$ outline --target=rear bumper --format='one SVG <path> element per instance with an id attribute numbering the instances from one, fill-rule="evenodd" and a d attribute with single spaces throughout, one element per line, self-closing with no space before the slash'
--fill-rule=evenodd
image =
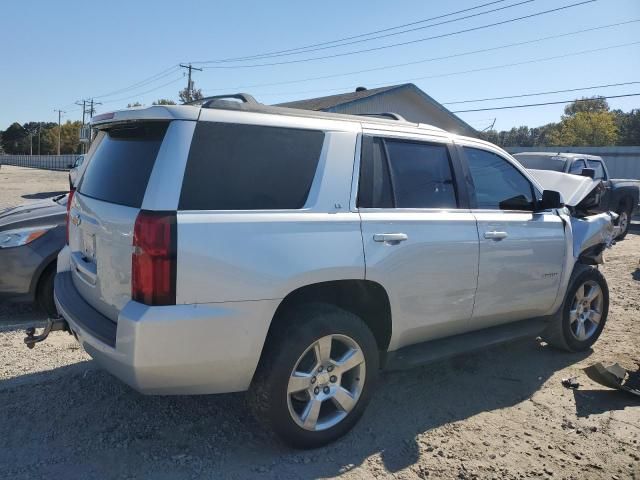
<path id="1" fill-rule="evenodd" d="M 259 359 L 271 319 L 279 302 L 275 300 L 153 307 L 131 301 L 121 310 L 116 324 L 85 302 L 74 287 L 70 272 L 58 272 L 55 283 L 55 300 L 59 311 L 67 321 L 86 352 L 105 369 L 141 393 L 152 394 L 208 394 L 247 390 Z"/>

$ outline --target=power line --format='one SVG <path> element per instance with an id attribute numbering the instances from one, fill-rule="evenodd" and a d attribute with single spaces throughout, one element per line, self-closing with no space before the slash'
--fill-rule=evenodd
<path id="1" fill-rule="evenodd" d="M 463 52 L 437 57 L 432 57 L 414 61 L 396 64 L 393 64 L 353 71 L 286 81 L 258 84 L 252 84 L 223 88 L 208 89 L 208 91 L 227 91 L 231 90 L 238 91 L 250 88 L 257 88 L 269 86 L 287 85 L 325 79 L 333 78 L 396 68 L 465 56 L 508 48 L 536 43 L 548 40 L 556 39 L 623 25 L 640 22 L 640 18 L 632 20 L 599 26 L 530 40 L 500 45 L 499 46 Z"/>
<path id="2" fill-rule="evenodd" d="M 586 50 L 559 55 L 538 58 L 529 60 L 473 69 L 416 77 L 401 79 L 397 79 L 371 84 L 373 87 L 410 82 L 420 80 L 436 78 L 440 78 L 499 69 L 536 63 L 564 58 L 598 52 L 640 44 L 640 41 L 633 42 Z M 288 95 L 324 92 L 343 92 L 352 88 L 352 86 L 339 88 L 318 90 L 291 92 L 284 92 Z M 284 93 L 269 93 L 263 95 L 281 95 Z"/>
<path id="3" fill-rule="evenodd" d="M 141 87 L 167 77 L 179 69 L 179 65 L 174 65 L 169 68 L 157 73 L 156 74 L 138 82 L 128 86 L 100 95 L 95 96 L 92 98 L 102 98 L 111 96 L 131 90 L 134 90 Z"/>
<path id="4" fill-rule="evenodd" d="M 237 65 L 233 66 L 217 65 L 202 67 L 209 69 L 226 69 L 249 68 L 299 63 L 346 56 L 392 48 L 412 44 L 424 42 L 435 39 L 443 38 L 502 25 L 539 16 L 564 10 L 597 1 L 598 0 L 585 0 L 575 3 L 523 16 L 483 25 L 423 38 L 365 49 L 314 57 L 278 62 L 254 64 L 250 65 Z M 199 64 L 208 64 L 216 61 L 200 61 L 191 63 Z"/>
<path id="5" fill-rule="evenodd" d="M 516 95 L 497 97 L 467 100 L 448 102 L 443 102 L 442 105 L 450 105 L 466 103 L 472 103 L 496 100 L 510 99 L 544 95 L 580 91 L 601 88 L 615 87 L 635 84 L 639 84 L 640 81 L 630 81 L 632 82 L 627 82 L 611 84 L 601 85 L 560 90 L 541 92 L 531 93 Z"/>
<path id="6" fill-rule="evenodd" d="M 496 107 L 476 109 L 462 110 L 454 111 L 451 113 L 458 113 L 475 112 L 482 111 L 499 110 L 519 108 L 523 108 L 541 106 L 579 102 L 588 101 L 592 99 L 573 99 L 571 100 L 549 102 L 530 104 L 516 105 Z M 640 93 L 631 93 L 633 94 L 628 94 L 609 96 L 598 96 L 598 98 L 605 99 L 623 98 L 625 97 L 640 96 Z"/>
<path id="7" fill-rule="evenodd" d="M 415 25 L 469 11 L 499 3 L 506 1 L 507 0 L 497 0 L 465 9 L 417 21 L 383 29 L 347 37 L 345 37 L 335 40 L 312 44 L 300 47 L 282 50 L 267 52 L 250 56 L 221 59 L 213 62 L 225 62 L 255 59 L 277 54 L 303 50 L 320 46 L 332 44 L 382 33 L 397 29 Z"/>
<path id="8" fill-rule="evenodd" d="M 162 88 L 175 83 L 183 79 L 182 75 L 168 82 L 158 86 L 152 89 L 122 98 L 114 99 L 103 102 L 105 104 L 110 104 L 119 102 L 132 99 L 132 98 L 136 98 L 141 96 L 158 90 Z"/>
<path id="9" fill-rule="evenodd" d="M 234 59 L 230 59 L 214 61 L 208 61 L 211 63 L 228 63 L 251 60 L 274 58 L 308 53 L 341 47 L 404 34 L 464 20 L 515 7 L 536 1 L 537 0 L 523 0 L 516 3 L 496 8 L 482 12 L 472 14 L 457 18 L 446 20 L 440 22 L 391 33 L 387 33 L 362 39 L 354 40 L 333 45 L 318 46 L 315 48 L 308 47 L 275 53 L 258 55 L 251 57 L 241 57 Z M 452 13 L 445 16 L 454 15 Z M 336 42 L 326 42 L 329 43 L 338 43 Z"/>

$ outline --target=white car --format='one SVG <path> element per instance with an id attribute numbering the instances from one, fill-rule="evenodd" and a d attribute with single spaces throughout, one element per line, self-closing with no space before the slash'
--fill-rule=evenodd
<path id="1" fill-rule="evenodd" d="M 542 334 L 550 344 L 572 351 L 586 350 L 596 341 L 606 323 L 609 297 L 606 281 L 595 266 L 614 231 L 609 213 L 581 218 L 579 200 L 564 208 L 559 192 L 546 190 L 504 150 L 481 140 L 453 135 L 435 127 L 410 123 L 390 114 L 391 119 L 312 112 L 265 106 L 242 94 L 243 104 L 212 98 L 187 106 L 160 106 L 102 114 L 91 120 L 98 132 L 81 185 L 69 202 L 68 244 L 59 255 L 55 289 L 56 305 L 80 343 L 96 362 L 143 394 L 206 394 L 247 390 L 256 416 L 294 447 L 315 447 L 334 440 L 352 428 L 367 406 L 380 368 L 402 368 L 513 338 Z"/>
<path id="2" fill-rule="evenodd" d="M 78 155 L 75 160 L 69 171 L 69 178 L 70 190 L 75 189 L 78 183 L 80 176 L 80 171 L 85 159 L 85 155 Z"/>

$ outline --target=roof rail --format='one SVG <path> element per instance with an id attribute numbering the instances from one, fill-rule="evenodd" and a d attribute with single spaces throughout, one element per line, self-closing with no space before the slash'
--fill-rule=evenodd
<path id="1" fill-rule="evenodd" d="M 357 113 L 353 115 L 362 116 L 380 117 L 389 118 L 399 121 L 407 122 L 407 120 L 402 116 L 394 112 L 383 112 L 379 113 Z"/>
<path id="2" fill-rule="evenodd" d="M 237 99 L 242 101 L 242 103 L 247 104 L 259 105 L 260 104 L 252 95 L 244 93 L 236 93 L 234 94 L 226 94 L 206 97 L 189 102 L 186 102 L 185 105 L 199 105 L 203 108 L 209 108 L 211 105 L 213 103 L 220 100 L 231 99 Z"/>

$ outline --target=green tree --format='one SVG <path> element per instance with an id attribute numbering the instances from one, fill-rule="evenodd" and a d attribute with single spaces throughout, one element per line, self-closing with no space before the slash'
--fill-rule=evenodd
<path id="1" fill-rule="evenodd" d="M 204 98 L 201 89 L 196 89 L 194 81 L 192 80 L 190 85 L 191 89 L 191 92 L 188 91 L 190 90 L 186 87 L 179 92 L 179 97 L 182 102 L 186 103 Z"/>
<path id="2" fill-rule="evenodd" d="M 174 100 L 164 99 L 158 99 L 151 104 L 154 105 L 176 105 L 176 102 L 172 101 Z"/>
<path id="3" fill-rule="evenodd" d="M 141 103 L 136 101 L 137 102 L 127 104 L 127 108 L 131 108 L 144 106 Z"/>
<path id="4" fill-rule="evenodd" d="M 563 117 L 558 131 L 551 135 L 550 144 L 558 146 L 604 146 L 616 144 L 618 137 L 614 114 L 607 111 L 587 112 L 583 110 L 572 115 Z"/>
<path id="5" fill-rule="evenodd" d="M 68 154 L 79 153 L 79 132 L 82 125 L 81 121 L 68 121 L 62 125 L 60 131 L 60 154 Z M 54 127 L 46 130 L 46 142 L 54 147 L 51 154 L 57 153 L 58 131 L 58 127 L 56 124 Z"/>
<path id="6" fill-rule="evenodd" d="M 605 98 L 596 96 L 597 97 L 584 97 L 566 106 L 564 110 L 565 115 L 572 116 L 581 112 L 591 113 L 600 112 L 609 112 L 609 105 Z"/>
<path id="7" fill-rule="evenodd" d="M 615 114 L 609 111 L 609 106 L 605 99 L 601 97 L 583 98 L 565 106 L 565 113 L 557 130 L 550 135 L 549 141 L 550 145 L 565 146 L 603 146 L 616 144 L 618 137 L 618 131 Z"/>
<path id="8" fill-rule="evenodd" d="M 28 133 L 18 122 L 14 122 L 3 132 L 2 139 L 2 144 L 3 148 L 7 154 L 29 154 Z"/>
<path id="9" fill-rule="evenodd" d="M 612 113 L 615 115 L 615 120 L 618 131 L 618 145 L 629 146 L 635 146 L 640 145 L 640 109 L 634 109 L 627 113 L 615 109 Z"/>

